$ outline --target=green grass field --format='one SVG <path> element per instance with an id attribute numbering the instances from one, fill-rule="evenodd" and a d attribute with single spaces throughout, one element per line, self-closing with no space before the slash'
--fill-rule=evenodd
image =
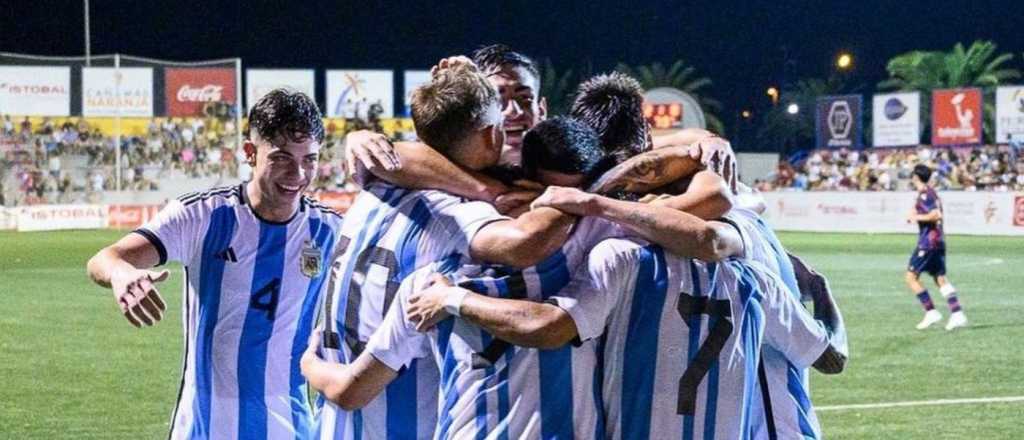
<path id="1" fill-rule="evenodd" d="M 851 360 L 844 374 L 828 378 L 814 373 L 812 391 L 828 439 L 1024 439 L 1024 402 L 959 404 L 829 410 L 828 406 L 950 399 L 1024 396 L 1024 382 L 1019 375 L 1024 365 L 1024 238 L 950 236 L 948 266 L 972 327 L 947 334 L 940 325 L 926 331 L 913 330 L 923 311 L 903 285 L 902 275 L 914 237 L 907 235 L 873 235 L 781 233 L 784 244 L 829 276 L 846 318 L 850 336 Z M 109 291 L 95 286 L 85 276 L 84 263 L 96 250 L 123 234 L 116 231 L 45 233 L 0 233 L 0 378 L 0 439 L 112 438 L 135 439 L 163 438 L 179 381 L 182 347 L 180 313 L 181 274 L 178 270 L 162 289 L 172 312 L 157 327 L 135 330 L 120 316 Z M 948 312 L 937 291 L 932 297 L 945 316 Z"/>

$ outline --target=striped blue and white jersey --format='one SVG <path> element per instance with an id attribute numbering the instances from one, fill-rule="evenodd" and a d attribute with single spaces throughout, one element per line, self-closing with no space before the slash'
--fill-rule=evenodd
<path id="1" fill-rule="evenodd" d="M 797 367 L 777 350 L 765 345 L 762 355 L 762 363 L 759 369 L 759 385 L 755 393 L 755 407 L 752 424 L 757 429 L 755 439 L 821 439 L 821 428 L 810 398 L 808 369 Z M 778 275 L 797 300 L 801 297 L 794 270 L 785 249 L 770 226 L 754 211 L 740 208 L 732 210 L 726 217 L 731 220 L 739 227 L 745 246 L 745 258 L 764 264 L 769 270 Z M 816 341 L 807 341 L 813 348 Z"/>
<path id="2" fill-rule="evenodd" d="M 594 291 L 605 295 L 608 319 L 603 352 L 603 398 L 609 439 L 651 438 L 684 438 L 746 439 L 753 435 L 750 423 L 757 377 L 757 368 L 762 342 L 776 347 L 805 366 L 814 361 L 795 341 L 804 332 L 817 335 L 824 342 L 824 331 L 813 321 L 801 319 L 795 312 L 801 306 L 785 289 L 777 277 L 758 264 L 734 260 L 717 264 L 679 258 L 666 253 L 659 247 L 629 240 L 607 240 L 591 250 L 588 265 Z"/>
<path id="3" fill-rule="evenodd" d="M 171 423 L 170 439 L 305 439 L 312 438 L 312 413 L 299 363 L 314 322 L 316 310 L 343 218 L 304 196 L 296 215 L 287 222 L 277 223 L 259 219 L 246 201 L 244 185 L 188 194 L 170 202 L 156 217 L 136 231 L 157 247 L 161 262 L 178 261 L 184 265 L 183 323 L 185 339 L 182 380 Z"/>
<path id="4" fill-rule="evenodd" d="M 431 358 L 441 371 L 441 406 L 435 439 L 485 438 L 490 439 L 603 438 L 598 368 L 598 343 L 582 332 L 594 329 L 599 336 L 603 323 L 603 316 L 590 315 L 596 308 L 585 305 L 594 295 L 588 290 L 579 288 L 563 258 L 549 259 L 551 266 L 513 272 L 493 267 L 464 266 L 457 257 L 453 257 L 420 270 L 405 280 L 399 290 L 397 303 L 366 347 L 368 352 L 392 369 L 406 368 L 414 359 Z M 551 302 L 566 310 L 581 329 L 582 342 L 553 350 L 543 350 L 514 346 L 463 319 L 448 318 L 426 333 L 419 333 L 405 315 L 409 296 L 424 285 L 431 273 L 445 273 L 462 286 L 479 293 L 497 297 Z"/>
<path id="5" fill-rule="evenodd" d="M 439 191 L 410 190 L 377 181 L 370 184 L 357 197 L 347 213 L 341 232 L 339 256 L 333 263 L 331 277 L 324 304 L 324 359 L 346 364 L 359 355 L 380 324 L 394 299 L 401 281 L 417 269 L 452 254 L 466 255 L 474 235 L 486 224 L 504 218 L 489 203 L 468 201 Z M 414 363 L 408 365 L 381 395 L 360 410 L 349 412 L 330 402 L 320 401 L 323 406 L 317 424 L 320 439 L 401 439 L 430 438 L 434 432 L 437 414 L 438 372 L 432 362 Z"/>

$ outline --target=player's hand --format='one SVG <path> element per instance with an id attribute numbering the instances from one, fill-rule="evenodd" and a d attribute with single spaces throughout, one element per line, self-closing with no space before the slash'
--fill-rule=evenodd
<path id="1" fill-rule="evenodd" d="M 518 211 L 525 211 L 533 201 L 539 197 L 541 193 L 536 190 L 514 189 L 497 196 L 494 201 L 494 205 L 498 212 L 504 215 L 512 215 Z"/>
<path id="2" fill-rule="evenodd" d="M 401 161 L 392 144 L 385 135 L 367 130 L 359 130 L 348 133 L 345 138 L 345 162 L 349 173 L 357 184 L 364 185 L 369 178 L 371 173 L 375 174 L 382 171 L 393 172 L 400 170 L 401 166 Z"/>
<path id="3" fill-rule="evenodd" d="M 447 278 L 439 274 L 433 274 L 424 289 L 414 293 L 410 296 L 407 311 L 409 321 L 416 324 L 416 331 L 426 332 L 451 315 L 444 309 L 445 301 L 452 288 L 457 290 Z"/>
<path id="4" fill-rule="evenodd" d="M 478 69 L 471 59 L 465 56 L 454 56 L 445 58 L 439 61 L 437 65 L 433 66 L 430 71 L 432 77 L 437 75 L 440 71 L 457 67 L 464 66 L 473 71 Z"/>
<path id="5" fill-rule="evenodd" d="M 321 344 L 322 330 L 318 328 L 312 331 L 309 338 L 307 347 L 300 360 L 300 367 L 303 375 L 308 377 L 311 367 L 317 363 L 323 362 L 319 354 L 319 348 Z"/>
<path id="6" fill-rule="evenodd" d="M 595 195 L 583 191 L 575 188 L 554 186 L 549 186 L 546 191 L 531 204 L 531 209 L 546 207 L 554 208 L 566 213 L 581 216 L 587 216 L 596 214 L 594 205 Z"/>
<path id="7" fill-rule="evenodd" d="M 707 169 L 723 177 L 729 185 L 734 194 L 737 192 L 736 169 L 736 159 L 730 143 L 723 138 L 716 136 L 709 136 L 689 146 L 689 153 L 691 158 L 698 161 Z"/>
<path id="8" fill-rule="evenodd" d="M 907 215 L 906 219 L 906 223 L 910 224 L 916 221 L 917 217 L 917 213 L 913 211 L 912 211 Z"/>
<path id="9" fill-rule="evenodd" d="M 647 194 L 638 200 L 639 203 L 645 203 L 658 206 L 663 204 L 673 197 L 673 195 L 667 194 Z"/>
<path id="10" fill-rule="evenodd" d="M 133 269 L 116 271 L 111 276 L 111 284 L 114 296 L 124 317 L 135 327 L 150 326 L 161 320 L 166 309 L 166 305 L 155 285 L 167 279 L 170 273 L 166 270 L 157 272 L 148 270 Z"/>

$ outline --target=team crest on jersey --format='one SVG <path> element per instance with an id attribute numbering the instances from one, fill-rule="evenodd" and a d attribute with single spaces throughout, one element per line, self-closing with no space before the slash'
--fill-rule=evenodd
<path id="1" fill-rule="evenodd" d="M 321 272 L 322 268 L 322 255 L 320 249 L 313 243 L 308 240 L 306 240 L 301 253 L 300 266 L 301 272 L 308 277 L 311 278 L 318 276 Z"/>

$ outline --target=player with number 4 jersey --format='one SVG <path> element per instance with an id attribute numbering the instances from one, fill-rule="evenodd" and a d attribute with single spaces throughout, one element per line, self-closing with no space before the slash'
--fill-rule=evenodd
<path id="1" fill-rule="evenodd" d="M 253 170 L 253 179 L 240 185 L 184 195 L 168 203 L 154 219 L 97 254 L 89 261 L 89 272 L 96 283 L 111 287 L 125 317 L 135 326 L 150 325 L 162 318 L 162 300 L 154 284 L 167 276 L 147 269 L 172 261 L 182 263 L 185 274 L 183 300 L 184 362 L 181 381 L 171 423 L 170 439 L 310 439 L 313 417 L 299 363 L 314 325 L 315 314 L 342 221 L 341 216 L 302 194 L 315 177 L 324 130 L 322 117 L 313 100 L 301 93 L 277 88 L 252 105 L 249 115 L 249 129 L 243 149 Z"/>

